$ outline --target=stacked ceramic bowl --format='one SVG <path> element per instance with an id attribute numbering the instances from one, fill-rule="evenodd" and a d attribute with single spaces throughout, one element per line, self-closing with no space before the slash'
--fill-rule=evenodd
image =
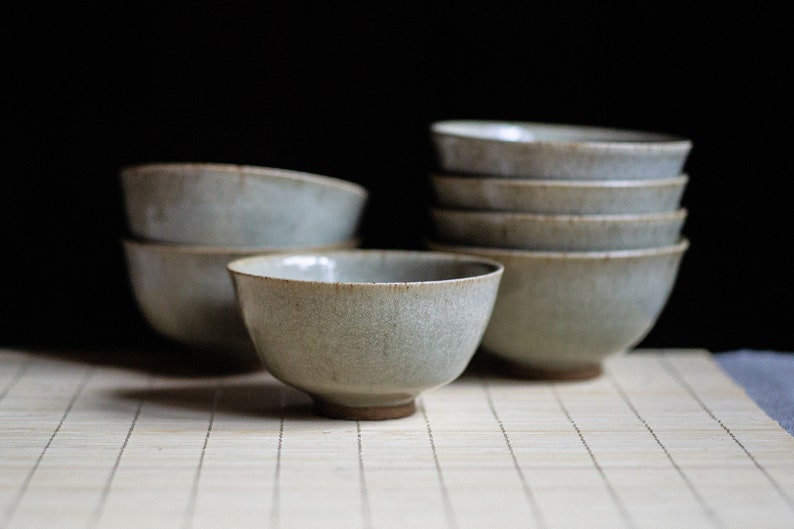
<path id="1" fill-rule="evenodd" d="M 599 375 L 605 357 L 629 350 L 641 341 L 653 327 L 670 294 L 688 243 L 681 233 L 688 212 L 679 205 L 689 177 L 682 172 L 692 145 L 688 139 L 650 132 L 542 123 L 450 120 L 431 124 L 431 135 L 437 157 L 437 169 L 430 177 L 436 200 L 431 209 L 434 232 L 428 248 L 477 255 L 499 261 L 506 267 L 493 316 L 482 341 L 482 351 L 508 368 L 512 373 L 535 378 L 588 378 Z"/>
<path id="2" fill-rule="evenodd" d="M 261 365 L 240 314 L 233 286 L 226 267 L 229 262 L 247 256 L 291 252 L 339 250 L 358 246 L 359 223 L 369 194 L 358 184 L 326 176 L 272 168 L 204 163 L 152 163 L 123 168 L 119 174 L 130 236 L 123 241 L 133 295 L 145 319 L 157 333 L 191 351 L 194 359 L 206 368 L 232 370 L 255 368 Z"/>

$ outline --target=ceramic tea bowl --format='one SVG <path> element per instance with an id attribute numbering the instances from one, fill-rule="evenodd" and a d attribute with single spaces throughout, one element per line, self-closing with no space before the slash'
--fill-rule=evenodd
<path id="1" fill-rule="evenodd" d="M 493 260 L 447 254 L 393 250 L 351 250 L 340 252 L 255 257 L 236 260 L 228 265 L 246 325 L 266 369 L 278 379 L 313 396 L 318 414 L 336 418 L 363 420 L 390 419 L 411 415 L 415 409 L 414 399 L 423 391 L 450 383 L 462 373 L 477 349 L 493 308 L 503 267 Z"/>
<path id="2" fill-rule="evenodd" d="M 666 212 L 635 214 L 587 215 L 551 215 L 524 213 L 458 210 L 443 208 L 431 208 L 431 216 L 438 241 L 474 246 L 545 251 L 600 251 L 648 248 L 674 244 L 679 238 L 688 212 L 684 209 Z"/>
<path id="3" fill-rule="evenodd" d="M 431 138 L 436 152 L 438 168 L 443 172 L 488 175 L 513 178 L 562 179 L 578 180 L 595 179 L 654 179 L 671 177 L 681 174 L 692 145 L 690 140 L 676 136 L 651 132 L 562 124 L 476 120 L 446 120 L 432 123 L 430 129 Z"/>
<path id="4" fill-rule="evenodd" d="M 326 245 L 346 241 L 356 235 L 369 193 L 358 184 L 326 176 L 274 168 L 205 163 L 153 163 L 122 168 L 120 176 L 128 225 L 134 237 L 163 242 L 224 247 L 265 247 L 272 248 Z"/>
<path id="5" fill-rule="evenodd" d="M 231 371 L 258 368 L 261 364 L 239 313 L 234 291 L 226 266 L 230 261 L 246 256 L 277 253 L 279 251 L 268 248 L 228 248 L 162 244 L 125 239 L 123 245 L 131 288 L 135 301 L 143 316 L 152 329 L 165 338 L 184 346 L 198 364 L 205 368 Z M 352 239 L 341 243 L 320 247 L 306 248 L 306 250 L 319 251 L 357 247 L 359 239 Z"/>
<path id="6" fill-rule="evenodd" d="M 429 175 L 437 204 L 444 207 L 458 209 L 522 212 L 541 214 L 619 214 L 664 212 L 678 209 L 688 181 L 688 175 L 684 174 L 672 178 L 656 179 L 612 180 L 552 180 L 518 179 L 451 175 L 436 173 Z"/>
<path id="7" fill-rule="evenodd" d="M 505 268 L 493 314 L 482 341 L 482 352 L 502 365 L 509 374 L 519 377 L 546 379 L 585 379 L 599 376 L 605 358 L 628 351 L 639 343 L 654 326 L 672 291 L 683 255 L 688 247 L 688 241 L 684 239 L 674 245 L 649 249 L 608 252 L 539 252 L 456 246 L 427 241 L 427 247 L 436 251 L 454 252 L 498 260 Z"/>

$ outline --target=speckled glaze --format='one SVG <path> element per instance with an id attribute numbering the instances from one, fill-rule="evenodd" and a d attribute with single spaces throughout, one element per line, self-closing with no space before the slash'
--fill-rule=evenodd
<path id="1" fill-rule="evenodd" d="M 232 247 L 296 247 L 332 244 L 355 237 L 369 193 L 357 184 L 326 176 L 273 168 L 205 163 L 155 163 L 126 167 L 119 173 L 130 232 L 136 237 L 161 242 Z"/>
<path id="2" fill-rule="evenodd" d="M 430 241 L 425 244 L 432 250 L 474 255 L 499 261 L 505 268 L 493 314 L 482 341 L 482 350 L 493 358 L 501 360 L 512 374 L 521 377 L 567 379 L 595 377 L 600 373 L 603 360 L 610 356 L 628 351 L 641 341 L 654 326 L 672 291 L 683 255 L 688 247 L 688 241 L 682 240 L 674 245 L 644 250 L 567 253 L 519 251 L 448 245 Z"/>
<path id="3" fill-rule="evenodd" d="M 342 252 L 242 259 L 228 264 L 246 325 L 267 370 L 280 380 L 313 396 L 320 414 L 346 419 L 390 419 L 408 415 L 414 412 L 414 398 L 423 391 L 446 384 L 460 376 L 475 352 L 491 314 L 503 268 L 494 261 L 459 255 L 393 250 L 350 250 Z"/>
<path id="4" fill-rule="evenodd" d="M 563 180 L 511 179 L 489 177 L 457 176 L 434 173 L 430 177 L 437 204 L 448 208 L 478 210 L 523 212 L 541 214 L 616 214 L 664 212 L 678 210 L 689 176 L 684 174 L 671 178 L 647 180 L 587 180 L 583 181 Z"/>
<path id="5" fill-rule="evenodd" d="M 667 178 L 680 175 L 693 144 L 688 139 L 659 133 L 561 124 L 475 120 L 449 120 L 431 123 L 430 134 L 436 151 L 438 168 L 443 172 L 487 175 L 516 178 L 561 179 L 567 180 L 612 179 L 618 180 Z"/>
<path id="6" fill-rule="evenodd" d="M 122 241 L 126 259 L 130 283 L 135 300 L 143 316 L 153 330 L 168 339 L 186 346 L 196 361 L 205 368 L 227 370 L 242 370 L 262 367 L 256 353 L 240 316 L 233 287 L 226 268 L 230 261 L 247 256 L 275 253 L 279 251 L 267 248 L 226 248 L 160 244 L 127 239 Z M 342 243 L 308 249 L 318 251 L 357 247 L 359 239 L 351 239 Z"/>
<path id="7" fill-rule="evenodd" d="M 431 215 L 437 238 L 440 242 L 508 249 L 520 249 L 542 251 L 602 251 L 649 248 L 673 244 L 679 239 L 687 214 L 685 209 L 668 212 L 614 215 L 548 215 L 524 213 L 456 210 L 442 208 L 431 208 Z"/>

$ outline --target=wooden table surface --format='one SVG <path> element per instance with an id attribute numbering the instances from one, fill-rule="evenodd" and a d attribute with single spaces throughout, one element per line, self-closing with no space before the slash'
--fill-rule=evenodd
<path id="1" fill-rule="evenodd" d="M 534 528 L 794 528 L 794 438 L 764 414 L 718 366 L 708 352 L 699 350 L 636 351 L 608 361 L 604 375 L 590 381 L 557 383 L 516 380 L 493 373 L 475 362 L 460 380 L 421 395 L 416 415 L 403 419 L 375 422 L 336 421 L 314 415 L 308 396 L 283 385 L 264 372 L 224 376 L 189 375 L 133 362 L 110 362 L 101 355 L 69 355 L 0 349 L 0 528 L 180 528 Z"/>

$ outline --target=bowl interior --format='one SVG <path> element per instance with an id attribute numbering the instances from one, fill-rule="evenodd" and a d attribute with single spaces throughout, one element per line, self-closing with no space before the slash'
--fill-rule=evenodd
<path id="1" fill-rule="evenodd" d="M 448 135 L 507 142 L 555 142 L 576 143 L 585 142 L 589 143 L 662 142 L 679 141 L 684 140 L 671 135 L 653 132 L 617 129 L 576 125 L 524 122 L 509 122 L 474 120 L 451 120 L 434 123 L 431 128 L 434 133 Z"/>
<path id="2" fill-rule="evenodd" d="M 310 254 L 275 256 L 261 256 L 242 259 L 230 263 L 228 268 L 233 272 L 252 276 L 301 281 L 339 283 L 415 283 L 445 281 L 485 275 L 496 272 L 501 268 L 500 264 L 479 259 L 423 252 L 361 251 L 332 252 L 325 254 Z"/>

